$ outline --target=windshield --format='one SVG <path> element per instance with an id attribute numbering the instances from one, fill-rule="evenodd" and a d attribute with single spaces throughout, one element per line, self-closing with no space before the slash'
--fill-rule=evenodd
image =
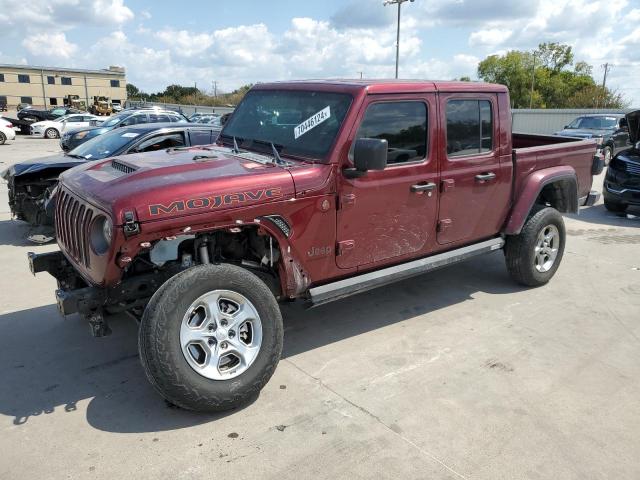
<path id="1" fill-rule="evenodd" d="M 126 129 L 118 128 L 89 140 L 69 152 L 69 155 L 78 155 L 84 158 L 93 160 L 102 159 L 114 154 L 132 141 L 132 140 L 140 135 L 140 133 Z"/>
<path id="2" fill-rule="evenodd" d="M 572 129 L 612 129 L 616 127 L 617 121 L 617 117 L 606 117 L 579 117 L 569 124 L 567 128 Z"/>
<path id="3" fill-rule="evenodd" d="M 65 121 L 71 116 L 69 115 L 65 115 L 61 117 L 59 117 L 53 120 L 55 122 L 60 122 L 60 123 Z"/>
<path id="4" fill-rule="evenodd" d="M 325 159 L 333 144 L 352 101 L 352 97 L 348 94 L 312 91 L 287 91 L 255 90 L 248 93 L 225 125 L 221 138 L 225 145 L 232 145 L 234 136 L 240 148 L 255 148 L 271 152 L 270 142 L 274 144 L 281 154 L 320 159 Z"/>

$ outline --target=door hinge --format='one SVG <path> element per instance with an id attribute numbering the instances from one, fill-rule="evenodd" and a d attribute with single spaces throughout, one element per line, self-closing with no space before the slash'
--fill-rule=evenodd
<path id="1" fill-rule="evenodd" d="M 351 250 L 353 250 L 355 246 L 355 241 L 353 240 L 347 240 L 343 241 L 337 242 L 336 253 L 339 256 L 344 254 Z"/>
<path id="2" fill-rule="evenodd" d="M 455 180 L 453 179 L 443 179 L 441 183 L 441 190 L 444 194 L 445 193 L 453 189 L 455 185 Z"/>
<path id="3" fill-rule="evenodd" d="M 451 219 L 442 219 L 438 221 L 437 232 L 442 232 L 451 227 L 453 223 Z"/>
<path id="4" fill-rule="evenodd" d="M 338 208 L 342 209 L 355 205 L 356 201 L 356 195 L 354 194 L 344 194 L 339 197 Z"/>

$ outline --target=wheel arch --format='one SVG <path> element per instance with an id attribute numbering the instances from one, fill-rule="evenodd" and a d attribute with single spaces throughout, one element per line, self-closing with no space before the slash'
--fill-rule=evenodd
<path id="1" fill-rule="evenodd" d="M 534 172 L 527 177 L 517 199 L 514 204 L 505 224 L 504 233 L 508 235 L 516 235 L 520 233 L 533 207 L 537 204 L 550 206 L 562 213 L 577 213 L 579 204 L 578 195 L 578 183 L 575 171 L 570 165 L 545 169 Z"/>

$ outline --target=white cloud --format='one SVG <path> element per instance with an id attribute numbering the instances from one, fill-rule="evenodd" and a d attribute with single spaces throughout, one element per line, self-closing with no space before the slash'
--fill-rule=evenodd
<path id="1" fill-rule="evenodd" d="M 123 0 L 93 0 L 93 9 L 95 20 L 104 19 L 107 23 L 118 24 L 122 24 L 131 20 L 134 18 L 134 14 L 128 7 L 124 6 Z"/>
<path id="2" fill-rule="evenodd" d="M 46 58 L 70 59 L 78 50 L 78 46 L 67 41 L 65 34 L 61 33 L 42 33 L 33 35 L 23 41 L 22 44 L 25 49 L 35 57 Z"/>
<path id="3" fill-rule="evenodd" d="M 491 28 L 472 32 L 469 38 L 469 45 L 474 46 L 486 46 L 493 47 L 505 43 L 513 35 L 513 31 L 509 29 Z"/>

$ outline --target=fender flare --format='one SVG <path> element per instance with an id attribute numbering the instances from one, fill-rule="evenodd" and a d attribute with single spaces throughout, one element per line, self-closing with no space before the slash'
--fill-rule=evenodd
<path id="1" fill-rule="evenodd" d="M 566 207 L 559 211 L 563 213 L 577 213 L 579 204 L 578 197 L 578 187 L 577 176 L 574 169 L 570 166 L 557 166 L 536 171 L 532 173 L 526 178 L 520 191 L 517 199 L 514 203 L 508 218 L 503 232 L 508 235 L 516 235 L 520 233 L 539 195 L 546 186 L 558 182 L 563 182 L 562 188 L 566 191 L 568 188 L 567 197 L 568 201 Z"/>

